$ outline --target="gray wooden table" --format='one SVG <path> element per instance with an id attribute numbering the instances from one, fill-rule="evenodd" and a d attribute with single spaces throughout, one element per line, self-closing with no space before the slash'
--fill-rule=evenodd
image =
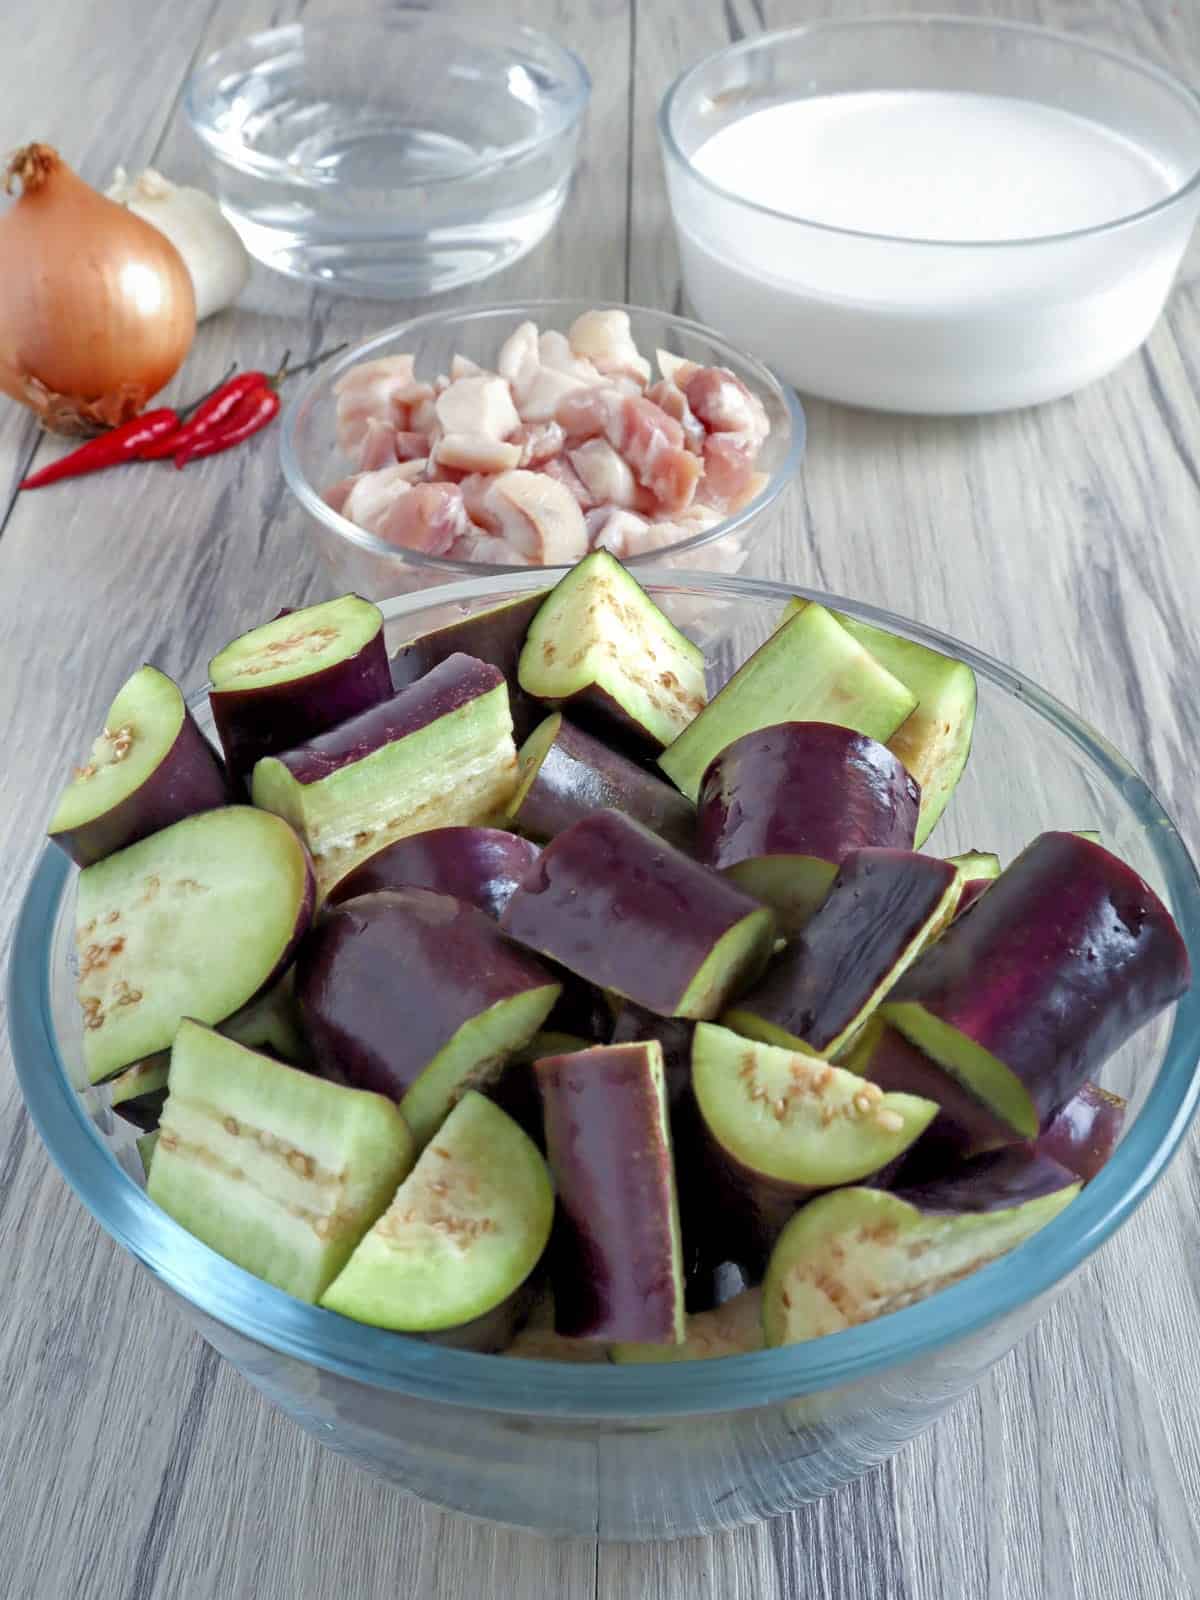
<path id="1" fill-rule="evenodd" d="M 0 1044 L 0 1593 L 8 1600 L 372 1600 L 382 1596 L 685 1600 L 1182 1600 L 1200 1593 L 1200 1431 L 1195 1376 L 1200 1337 L 1197 1143 L 1189 1143 L 1156 1193 L 1029 1338 L 959 1409 L 872 1477 L 802 1514 L 725 1537 L 658 1547 L 559 1545 L 497 1531 L 410 1502 L 327 1453 L 272 1411 L 192 1334 L 69 1194 L 30 1126 Z M 956 633 L 1024 669 L 1096 723 L 1142 768 L 1194 843 L 1200 844 L 1195 768 L 1200 598 L 1200 288 L 1193 257 L 1146 351 L 1080 397 L 1032 412 L 962 422 L 891 419 L 809 404 L 810 442 L 784 577 L 882 602 Z M 19 408 L 0 401 L 0 863 L 2 949 L 60 779 L 131 666 L 148 658 L 193 687 L 214 647 L 279 604 L 327 593 L 278 472 L 274 438 L 189 471 L 136 470 L 17 500 L 14 487 L 31 460 L 53 452 Z M 539 250 L 475 298 L 569 292 L 673 307 L 681 297 L 653 133 L 656 101 L 680 66 L 733 36 L 815 15 L 921 9 L 890 0 L 519 0 L 509 9 L 566 37 L 589 62 L 596 92 L 580 181 L 560 226 Z M 0 145 L 50 139 L 94 182 L 152 160 L 177 177 L 199 171 L 177 103 L 190 63 L 243 31 L 336 6 L 292 0 L 42 2 L 10 9 L 0 77 Z M 392 307 L 340 301 L 257 273 L 238 310 L 204 326 L 179 388 L 201 389 L 230 362 L 273 364 L 286 345 L 305 352 L 393 321 Z M 1194 0 L 940 0 L 937 8 L 1047 22 L 1134 50 L 1194 77 L 1200 72 L 1200 20 Z"/>

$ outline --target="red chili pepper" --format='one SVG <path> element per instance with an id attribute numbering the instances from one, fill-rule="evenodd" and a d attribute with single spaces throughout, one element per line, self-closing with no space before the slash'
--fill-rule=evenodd
<path id="1" fill-rule="evenodd" d="M 66 479 L 82 475 L 136 458 L 144 447 L 159 439 L 172 435 L 179 429 L 179 414 L 172 408 L 161 408 L 143 414 L 91 440 L 23 480 L 19 486 L 21 490 L 35 489 Z"/>
<path id="2" fill-rule="evenodd" d="M 199 405 L 188 422 L 171 434 L 154 440 L 139 452 L 139 459 L 147 460 L 162 459 L 174 455 L 210 433 L 220 430 L 230 419 L 246 396 L 269 385 L 270 380 L 263 372 L 252 371 L 239 374 L 228 380 Z"/>
<path id="3" fill-rule="evenodd" d="M 273 388 L 262 386 L 244 397 L 223 431 L 200 438 L 177 453 L 174 458 L 176 468 L 181 469 L 191 461 L 230 449 L 267 426 L 280 410 L 280 397 Z"/>
<path id="4" fill-rule="evenodd" d="M 278 370 L 272 375 L 256 370 L 240 373 L 226 380 L 196 410 L 190 421 L 174 435 L 155 441 L 142 452 L 142 459 L 158 459 L 183 453 L 191 457 L 192 447 L 199 442 L 224 433 L 227 425 L 231 425 L 243 400 L 262 389 L 274 389 L 286 379 L 310 370 L 345 348 L 345 343 L 324 351 L 296 368 L 289 368 L 290 350 L 286 352 Z"/>

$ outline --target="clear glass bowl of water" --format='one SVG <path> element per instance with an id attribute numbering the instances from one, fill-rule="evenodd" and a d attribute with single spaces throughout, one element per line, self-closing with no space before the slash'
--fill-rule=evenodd
<path id="1" fill-rule="evenodd" d="M 1186 1134 L 1200 1094 L 1200 984 L 1106 1064 L 1104 1083 L 1130 1099 L 1130 1119 L 1114 1157 L 1073 1203 L 1022 1247 L 931 1298 L 873 1322 L 799 1345 L 709 1362 L 612 1366 L 513 1359 L 448 1348 L 360 1324 L 294 1299 L 217 1255 L 153 1205 L 145 1193 L 133 1130 L 112 1115 L 106 1089 L 87 1087 L 73 972 L 75 873 L 60 850 L 47 846 L 27 892 L 12 942 L 8 1008 L 14 1060 L 25 1101 L 45 1144 L 77 1196 L 113 1238 L 138 1258 L 202 1335 L 261 1393 L 322 1443 L 409 1492 L 449 1508 L 552 1535 L 647 1539 L 707 1533 L 777 1514 L 838 1489 L 890 1457 L 971 1388 L 1029 1330 L 1074 1273 L 1147 1196 Z M 1091 826 L 1165 897 L 1200 971 L 1200 882 L 1182 839 L 1146 784 L 1104 739 L 1019 673 L 936 632 L 860 603 L 817 594 L 833 606 L 966 659 L 979 678 L 979 712 L 972 760 L 930 847 L 941 855 L 980 845 L 1009 858 L 1046 827 Z M 648 568 L 637 576 L 662 607 L 691 632 L 698 609 L 706 618 L 705 657 L 715 686 L 770 634 L 793 590 L 743 577 Z M 544 570 L 482 578 L 384 603 L 389 647 L 451 620 L 537 589 L 552 580 Z M 212 727 L 204 695 L 192 702 L 202 726 Z M 140 1337 L 157 1336 L 152 1317 Z"/>
<path id="2" fill-rule="evenodd" d="M 546 236 L 562 209 L 575 165 L 591 84 L 586 70 L 574 53 L 547 36 L 511 22 L 401 8 L 370 16 L 293 24 L 250 36 L 208 58 L 192 75 L 185 98 L 186 115 L 209 156 L 219 201 L 254 256 L 275 270 L 350 294 L 383 298 L 420 298 L 482 279 L 517 260 Z"/>

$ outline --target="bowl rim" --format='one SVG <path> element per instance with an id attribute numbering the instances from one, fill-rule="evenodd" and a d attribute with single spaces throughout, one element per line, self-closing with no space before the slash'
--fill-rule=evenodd
<path id="1" fill-rule="evenodd" d="M 445 580 L 551 571 L 555 569 L 479 562 L 425 554 L 386 542 L 331 509 L 302 468 L 295 440 L 307 408 L 346 371 L 403 337 L 443 323 L 458 325 L 497 316 L 536 321 L 585 309 L 616 310 L 656 317 L 673 331 L 706 340 L 718 354 L 734 358 L 787 414 L 789 430 L 786 454 L 757 495 L 732 516 L 685 540 L 627 559 L 624 564 L 636 568 L 659 567 L 739 532 L 777 500 L 797 475 L 805 449 L 807 426 L 804 410 L 794 390 L 769 367 L 699 321 L 651 307 L 584 297 L 550 297 L 524 301 L 494 302 L 429 312 L 396 323 L 361 341 L 317 369 L 291 399 L 283 414 L 279 445 L 280 461 L 286 484 L 302 509 L 336 535 L 367 553 L 405 567 L 443 574 Z"/>
<path id="2" fill-rule="evenodd" d="M 306 31 L 313 34 L 370 26 L 390 32 L 402 24 L 434 32 L 449 33 L 469 22 L 474 37 L 508 47 L 521 40 L 559 61 L 560 79 L 570 97 L 553 105 L 554 115 L 538 134 L 498 147 L 470 167 L 446 177 L 388 185 L 389 190 L 400 192 L 478 179 L 537 152 L 561 139 L 585 114 L 591 99 L 592 78 L 582 59 L 570 47 L 548 33 L 524 24 L 493 21 L 484 16 L 440 11 L 416 3 L 391 4 L 386 11 L 354 13 L 336 18 L 300 20 L 244 35 L 210 53 L 190 71 L 183 95 L 183 108 L 191 130 L 208 150 L 257 175 L 295 183 L 297 174 L 286 160 L 249 150 L 235 138 L 223 136 L 203 117 L 201 92 L 214 73 L 231 72 L 247 57 L 271 46 L 300 48 Z"/>
<path id="3" fill-rule="evenodd" d="M 1200 985 L 1193 985 L 1177 1006 L 1163 1058 L 1139 1115 L 1108 1164 L 1061 1214 L 1017 1250 L 930 1298 L 876 1321 L 803 1344 L 705 1362 L 602 1368 L 544 1361 L 506 1360 L 431 1344 L 363 1325 L 293 1299 L 217 1255 L 159 1210 L 105 1146 L 57 1050 L 51 1007 L 50 941 L 70 865 L 62 853 L 47 844 L 22 903 L 14 935 L 8 984 L 9 1028 L 17 1075 L 34 1124 L 68 1184 L 109 1235 L 199 1313 L 268 1349 L 359 1382 L 429 1401 L 519 1415 L 578 1420 L 672 1417 L 750 1409 L 841 1386 L 934 1353 L 1048 1293 L 1105 1241 L 1147 1196 L 1187 1131 L 1200 1098 Z M 960 657 L 1001 690 L 1024 703 L 1078 748 L 1123 795 L 1142 823 L 1195 969 L 1200 955 L 1200 878 L 1180 835 L 1149 787 L 1109 743 L 1050 695 L 1007 666 L 949 636 L 860 601 L 769 581 L 706 573 L 685 575 L 661 569 L 642 578 L 652 589 L 731 600 L 783 602 L 799 593 Z M 386 617 L 395 621 L 429 608 L 534 590 L 564 570 L 544 569 L 515 577 L 484 578 L 382 603 Z"/>
<path id="4" fill-rule="evenodd" d="M 870 14 L 855 18 L 823 19 L 791 27 L 754 34 L 716 50 L 688 66 L 675 78 L 658 104 L 657 125 L 664 158 L 681 166 L 691 179 L 725 202 L 774 220 L 832 235 L 895 245 L 961 251 L 1030 248 L 1079 240 L 1127 228 L 1180 204 L 1200 188 L 1200 162 L 1186 181 L 1152 204 L 1101 223 L 1055 233 L 1000 239 L 933 239 L 848 228 L 780 210 L 737 194 L 700 171 L 680 145 L 671 122 L 675 107 L 686 92 L 690 80 L 715 63 L 810 36 L 855 30 L 925 32 L 941 27 L 949 31 L 1030 35 L 1104 58 L 1153 82 L 1192 110 L 1200 134 L 1200 92 L 1165 70 L 1130 54 L 1065 31 L 1031 23 L 931 12 L 895 16 Z"/>

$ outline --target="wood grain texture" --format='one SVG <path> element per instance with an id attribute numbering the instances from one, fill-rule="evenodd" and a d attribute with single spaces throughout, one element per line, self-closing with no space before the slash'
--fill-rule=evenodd
<path id="1" fill-rule="evenodd" d="M 27 1122 L 6 1055 L 0 1070 L 0 1253 L 6 1265 L 5 1315 L 0 1318 L 0 1591 L 16 1600 L 314 1600 L 323 1595 L 651 1600 L 1181 1600 L 1200 1591 L 1200 1418 L 1191 1400 L 1200 1303 L 1196 1245 L 1200 1168 L 1193 1139 L 1149 1201 L 1012 1356 L 953 1413 L 870 1479 L 805 1512 L 722 1538 L 655 1547 L 552 1546 L 417 1506 L 355 1471 L 284 1421 L 200 1343 L 70 1197 Z M 882 602 L 957 633 L 1021 667 L 1102 728 L 1146 773 L 1193 843 L 1200 843 L 1193 754 L 1198 736 L 1200 573 L 1192 546 L 1200 519 L 1200 285 L 1193 251 L 1165 318 L 1143 353 L 1081 396 L 1036 411 L 963 422 L 884 418 L 809 402 L 810 446 L 779 575 Z M 36 439 L 19 411 L 0 414 L 0 714 L 10 754 L 0 774 L 0 946 L 6 940 L 60 773 L 134 663 L 147 657 L 192 685 L 214 647 L 277 604 L 326 592 L 267 442 L 185 474 L 154 468 L 9 502 Z M 522 0 L 518 13 L 569 39 L 589 63 L 597 87 L 581 178 L 560 227 L 529 259 L 462 299 L 556 292 L 617 296 L 669 307 L 682 303 L 653 130 L 658 97 L 681 66 L 732 37 L 817 16 L 925 9 L 917 0 Z M 5 61 L 0 119 L 7 146 L 34 135 L 56 138 L 90 179 L 154 156 L 175 176 L 200 170 L 175 100 L 195 54 L 302 9 L 254 0 L 175 8 L 128 0 L 98 10 L 50 0 L 22 23 L 21 52 Z M 338 301 L 258 272 L 239 309 L 204 327 L 180 391 L 203 388 L 232 359 L 270 362 L 288 345 L 305 352 L 393 321 L 404 309 Z M 1135 50 L 1193 79 L 1200 70 L 1197 10 L 1165 0 L 943 0 L 939 8 L 1041 21 Z"/>

